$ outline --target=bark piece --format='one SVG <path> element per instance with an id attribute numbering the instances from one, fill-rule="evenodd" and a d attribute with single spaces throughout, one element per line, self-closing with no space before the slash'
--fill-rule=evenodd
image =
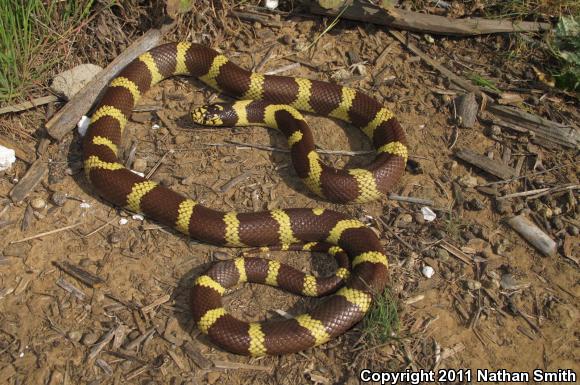
<path id="1" fill-rule="evenodd" d="M 456 110 L 457 114 L 461 119 L 460 126 L 466 128 L 472 128 L 474 125 L 476 120 L 479 107 L 474 93 L 472 92 L 466 94 L 458 96 L 455 100 L 456 106 Z"/>
<path id="2" fill-rule="evenodd" d="M 473 165 L 484 171 L 501 179 L 509 179 L 516 176 L 516 173 L 514 169 L 501 162 L 494 160 L 468 149 L 463 149 L 455 151 L 455 156 L 456 156 L 464 161 Z"/>
<path id="3" fill-rule="evenodd" d="M 20 202 L 28 196 L 28 194 L 34 190 L 36 186 L 40 183 L 48 171 L 48 167 L 45 161 L 41 159 L 37 159 L 31 166 L 26 173 L 22 178 L 12 189 L 9 194 L 12 201 L 16 203 Z"/>

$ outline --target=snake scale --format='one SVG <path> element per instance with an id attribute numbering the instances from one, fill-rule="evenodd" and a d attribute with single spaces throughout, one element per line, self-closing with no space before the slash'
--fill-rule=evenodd
<path id="1" fill-rule="evenodd" d="M 253 257 L 242 257 L 214 264 L 194 282 L 191 292 L 192 315 L 198 328 L 220 347 L 235 353 L 255 356 L 291 353 L 322 344 L 343 333 L 361 320 L 370 307 L 374 295 L 381 293 L 387 282 L 387 258 L 376 234 L 361 222 L 333 210 L 297 208 L 248 213 L 222 212 L 209 208 L 130 171 L 121 164 L 118 154 L 124 127 L 140 97 L 158 82 L 172 75 L 189 75 L 197 78 L 214 89 L 243 100 L 230 106 L 217 105 L 200 108 L 193 112 L 194 120 L 208 124 L 262 124 L 278 128 L 287 136 L 294 166 L 298 175 L 313 192 L 326 199 L 337 202 L 366 202 L 380 197 L 390 189 L 404 172 L 407 150 L 404 132 L 392 113 L 374 99 L 357 90 L 325 82 L 292 77 L 262 75 L 245 70 L 214 50 L 194 43 L 181 42 L 161 45 L 140 56 L 122 70 L 111 83 L 94 109 L 89 128 L 83 139 L 83 157 L 85 172 L 98 194 L 111 203 L 141 213 L 203 242 L 234 247 L 267 247 L 289 250 L 327 251 L 337 259 L 339 267 L 332 277 L 319 278 L 303 273 L 277 261 Z M 310 296 L 330 295 L 310 312 L 283 321 L 244 322 L 233 317 L 223 308 L 222 297 L 225 291 L 242 282 L 255 282 L 279 287 L 298 294 Z M 361 129 L 369 137 L 377 151 L 375 159 L 365 168 L 340 170 L 324 165 L 314 150 L 312 134 L 297 109 L 346 121 Z"/>

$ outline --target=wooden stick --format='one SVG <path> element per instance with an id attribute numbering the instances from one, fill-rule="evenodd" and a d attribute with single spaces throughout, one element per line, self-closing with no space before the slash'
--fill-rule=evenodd
<path id="1" fill-rule="evenodd" d="M 455 74 L 440 63 L 430 57 L 416 46 L 408 41 L 399 31 L 389 31 L 390 34 L 397 39 L 400 43 L 404 45 L 412 52 L 421 58 L 425 62 L 461 88 L 467 91 L 472 92 L 479 96 L 483 93 L 477 86 Z"/>
<path id="2" fill-rule="evenodd" d="M 390 194 L 389 193 L 388 198 L 392 200 L 399 201 L 416 204 L 427 206 L 433 206 L 434 204 L 433 200 L 428 199 L 418 198 L 406 196 L 402 196 L 394 194 Z"/>
<path id="3" fill-rule="evenodd" d="M 59 100 L 59 98 L 53 95 L 45 96 L 33 99 L 29 101 L 24 102 L 10 106 L 5 107 L 0 109 L 0 115 L 7 113 L 24 111 L 32 108 L 53 102 Z"/>
<path id="4" fill-rule="evenodd" d="M 552 26 L 548 23 L 530 22 L 516 22 L 509 20 L 495 20 L 480 18 L 454 19 L 447 17 L 419 13 L 396 8 L 385 10 L 379 6 L 364 2 L 356 1 L 343 12 L 342 18 L 352 20 L 389 26 L 393 28 L 425 33 L 458 36 L 472 36 L 486 34 L 513 32 L 532 32 L 550 30 Z M 342 11 L 322 8 L 313 0 L 309 11 L 315 14 L 334 17 Z"/>
<path id="5" fill-rule="evenodd" d="M 59 111 L 47 122 L 46 129 L 50 136 L 57 140 L 60 140 L 75 127 L 80 119 L 90 108 L 102 90 L 116 74 L 133 60 L 141 54 L 156 46 L 164 35 L 172 28 L 173 24 L 163 26 L 161 29 L 153 29 L 148 31 L 134 42 L 120 55 L 116 58 L 104 69 L 97 74 L 94 79 L 88 83 Z"/>
<path id="6" fill-rule="evenodd" d="M 51 235 L 60 232 L 73 228 L 81 224 L 83 222 L 78 222 L 71 225 L 41 233 L 28 237 L 18 240 L 11 241 L 10 244 L 25 242 L 26 241 L 43 237 L 47 235 Z"/>
<path id="7" fill-rule="evenodd" d="M 528 199 L 536 199 L 542 196 L 555 192 L 569 190 L 574 190 L 580 188 L 580 185 L 568 185 L 564 186 L 558 186 L 550 188 L 544 188 L 514 193 L 505 195 L 497 198 L 499 200 L 507 199 L 517 197 L 525 197 L 532 196 Z"/>
<path id="8" fill-rule="evenodd" d="M 557 247 L 555 242 L 545 233 L 526 217 L 522 214 L 508 219 L 507 223 L 527 241 L 543 254 L 546 256 L 551 256 L 555 254 Z"/>

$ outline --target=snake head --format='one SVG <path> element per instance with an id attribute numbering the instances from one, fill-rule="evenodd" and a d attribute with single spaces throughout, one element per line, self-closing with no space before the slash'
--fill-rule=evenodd
<path id="1" fill-rule="evenodd" d="M 212 126 L 221 126 L 225 124 L 222 118 L 224 106 L 217 104 L 212 104 L 199 107 L 192 110 L 192 118 L 195 123 L 203 125 Z"/>

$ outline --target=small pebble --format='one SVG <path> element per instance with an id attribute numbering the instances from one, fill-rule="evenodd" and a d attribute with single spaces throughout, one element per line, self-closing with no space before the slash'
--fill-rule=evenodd
<path id="1" fill-rule="evenodd" d="M 497 125 L 492 125 L 489 130 L 488 133 L 493 136 L 497 136 L 501 135 L 502 131 L 501 127 Z"/>
<path id="2" fill-rule="evenodd" d="M 545 218 L 549 219 L 552 218 L 553 214 L 553 210 L 549 207 L 547 206 L 545 206 L 540 209 L 540 214 L 542 214 Z"/>
<path id="3" fill-rule="evenodd" d="M 291 45 L 294 41 L 293 37 L 291 35 L 287 34 L 285 34 L 282 38 L 282 42 L 287 45 Z"/>
<path id="4" fill-rule="evenodd" d="M 69 339 L 75 342 L 79 342 L 80 341 L 82 337 L 82 333 L 79 331 L 74 330 L 69 332 L 68 333 L 67 335 Z"/>
<path id="5" fill-rule="evenodd" d="M 481 282 L 474 280 L 466 280 L 466 285 L 469 290 L 476 290 L 480 289 L 482 285 Z"/>
<path id="6" fill-rule="evenodd" d="M 38 197 L 31 200 L 30 204 L 32 208 L 36 210 L 40 210 L 44 208 L 46 205 L 46 201 L 43 199 Z"/>
<path id="7" fill-rule="evenodd" d="M 60 207 L 64 206 L 67 200 L 67 196 L 65 193 L 58 191 L 56 191 L 52 194 L 51 199 L 52 203 L 57 206 Z"/>
<path id="8" fill-rule="evenodd" d="M 121 237 L 120 233 L 116 232 L 112 232 L 108 237 L 109 243 L 113 244 L 117 244 L 121 241 Z"/>
<path id="9" fill-rule="evenodd" d="M 569 225 L 567 228 L 568 233 L 573 236 L 575 236 L 579 235 L 580 232 L 578 227 L 573 225 Z"/>
<path id="10" fill-rule="evenodd" d="M 500 285 L 502 289 L 507 290 L 512 290 L 517 289 L 518 285 L 516 281 L 511 274 L 507 273 L 503 274 L 500 281 Z"/>
<path id="11" fill-rule="evenodd" d="M 554 216 L 551 221 L 552 224 L 556 230 L 561 230 L 563 227 L 564 229 L 564 224 L 562 220 L 559 217 L 555 216 Z"/>
<path id="12" fill-rule="evenodd" d="M 434 269 L 430 266 L 427 265 L 422 268 L 422 274 L 427 278 L 431 278 L 434 274 L 435 273 Z"/>
<path id="13" fill-rule="evenodd" d="M 122 218 L 119 220 L 119 224 L 122 225 L 124 225 L 128 223 L 128 220 L 126 218 Z"/>
<path id="14" fill-rule="evenodd" d="M 216 383 L 219 379 L 221 375 L 219 372 L 212 371 L 207 373 L 207 384 L 211 385 Z"/>
<path id="15" fill-rule="evenodd" d="M 476 177 L 470 175 L 466 175 L 462 177 L 457 181 L 463 186 L 466 187 L 470 187 L 472 188 L 478 185 L 478 182 Z"/>
<path id="16" fill-rule="evenodd" d="M 83 335 L 81 342 L 83 344 L 86 346 L 89 346 L 95 344 L 99 338 L 97 334 L 91 332 L 87 332 L 87 333 Z"/>
<path id="17" fill-rule="evenodd" d="M 464 208 L 468 210 L 475 211 L 480 211 L 484 209 L 485 207 L 484 203 L 480 201 L 480 200 L 476 198 L 471 199 L 464 202 Z"/>
<path id="18" fill-rule="evenodd" d="M 426 222 L 422 213 L 420 212 L 416 212 L 413 214 L 413 218 L 415 222 L 419 224 L 423 224 Z"/>
<path id="19" fill-rule="evenodd" d="M 526 209 L 525 204 L 524 202 L 518 201 L 519 202 L 515 202 L 512 207 L 512 212 L 517 213 L 522 213 L 523 210 Z"/>
<path id="20" fill-rule="evenodd" d="M 496 254 L 501 255 L 505 255 L 503 254 L 507 251 L 509 244 L 510 243 L 506 240 L 508 239 L 501 239 L 495 243 L 494 246 L 494 250 Z"/>
<path id="21" fill-rule="evenodd" d="M 401 221 L 399 222 L 407 223 L 411 223 L 413 221 L 413 217 L 410 214 L 406 213 L 404 214 L 402 214 L 399 219 Z"/>
<path id="22" fill-rule="evenodd" d="M 494 204 L 496 211 L 500 214 L 507 214 L 511 212 L 511 207 L 509 203 L 504 200 L 495 200 L 495 204 Z"/>
<path id="23" fill-rule="evenodd" d="M 133 165 L 132 169 L 137 172 L 143 173 L 146 170 L 147 166 L 147 161 L 144 159 L 140 158 L 136 158 L 133 163 Z"/>
<path id="24" fill-rule="evenodd" d="M 445 249 L 439 248 L 438 248 L 436 252 L 436 256 L 443 261 L 445 261 L 449 260 L 450 255 L 449 254 Z"/>

